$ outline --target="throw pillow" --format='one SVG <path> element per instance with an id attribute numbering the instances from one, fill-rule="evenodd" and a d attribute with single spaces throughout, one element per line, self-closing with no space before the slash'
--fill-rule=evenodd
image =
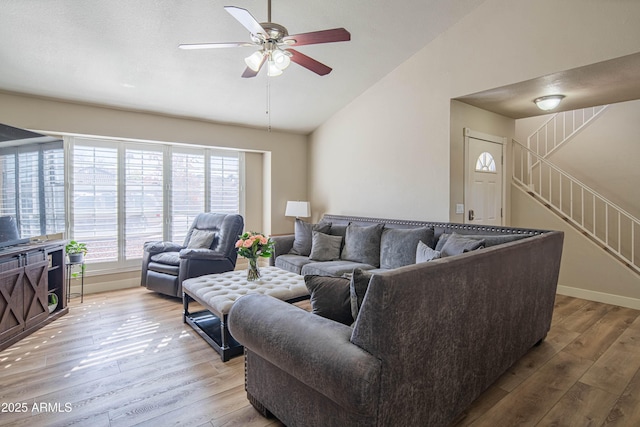
<path id="1" fill-rule="evenodd" d="M 316 231 L 312 231 L 312 246 L 310 254 L 310 259 L 314 261 L 331 261 L 339 259 L 342 241 L 342 236 L 333 236 Z"/>
<path id="2" fill-rule="evenodd" d="M 442 248 L 441 253 L 441 257 L 451 256 L 461 254 L 465 252 L 474 250 L 484 246 L 484 239 L 479 240 L 454 233 L 452 233 L 446 241 Z"/>
<path id="3" fill-rule="evenodd" d="M 437 251 L 442 251 L 443 246 L 451 235 L 452 234 L 446 233 L 442 233 L 439 238 L 436 244 L 434 249 Z"/>
<path id="4" fill-rule="evenodd" d="M 346 229 L 345 242 L 341 257 L 342 259 L 371 265 L 375 267 L 380 267 L 380 248 L 381 236 L 383 228 L 383 224 L 377 224 L 370 226 L 364 226 L 353 224 L 349 224 Z"/>
<path id="5" fill-rule="evenodd" d="M 415 258 L 416 258 L 415 263 L 427 262 L 435 259 L 439 259 L 441 256 L 441 252 L 437 251 L 433 249 L 422 241 L 420 241 L 417 246 Z"/>
<path id="6" fill-rule="evenodd" d="M 374 274 L 358 268 L 353 270 L 350 283 L 350 299 L 351 313 L 354 320 L 356 319 L 358 314 L 368 287 L 370 280 L 373 275 Z"/>
<path id="7" fill-rule="evenodd" d="M 296 218 L 294 228 L 294 239 L 293 246 L 289 253 L 304 256 L 309 256 L 312 248 L 312 231 L 318 231 L 324 233 L 328 233 L 331 227 L 331 223 L 326 223 L 322 222 L 317 224 L 311 224 Z"/>
<path id="8" fill-rule="evenodd" d="M 387 269 L 393 269 L 416 263 L 416 252 L 419 242 L 427 242 L 428 245 L 433 242 L 434 231 L 432 228 L 420 227 L 421 228 L 401 229 L 385 228 L 382 233 L 381 240 L 380 263 L 380 268 Z"/>
<path id="9" fill-rule="evenodd" d="M 532 236 L 525 234 L 513 234 L 503 235 L 498 234 L 494 235 L 464 235 L 464 237 L 477 240 L 485 240 L 485 247 L 489 247 L 518 240 Z M 440 237 L 436 245 L 435 250 L 441 251 L 444 245 L 451 234 L 443 233 Z"/>
<path id="10" fill-rule="evenodd" d="M 199 248 L 204 249 L 208 249 L 212 244 L 215 237 L 216 232 L 211 230 L 203 230 L 194 228 L 188 243 L 187 248 L 193 249 L 197 249 Z"/>
<path id="11" fill-rule="evenodd" d="M 310 300 L 312 308 L 312 313 L 350 326 L 353 322 L 351 311 L 350 292 L 350 280 L 339 277 L 330 277 L 314 275 L 306 275 L 304 278 L 306 286 L 310 293 Z"/>

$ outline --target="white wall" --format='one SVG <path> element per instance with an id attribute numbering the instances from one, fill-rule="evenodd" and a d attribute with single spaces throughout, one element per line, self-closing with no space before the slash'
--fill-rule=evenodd
<path id="1" fill-rule="evenodd" d="M 311 135 L 309 188 L 316 218 L 325 212 L 439 220 L 450 219 L 450 99 L 472 93 L 640 51 L 640 25 L 634 25 L 640 15 L 640 2 L 606 2 L 575 0 L 558 1 L 550 0 L 488 0 L 475 10 L 332 117 Z"/>

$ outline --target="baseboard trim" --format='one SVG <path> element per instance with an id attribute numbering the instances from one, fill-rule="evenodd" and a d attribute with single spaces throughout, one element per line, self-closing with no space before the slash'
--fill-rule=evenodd
<path id="1" fill-rule="evenodd" d="M 94 283 L 90 285 L 85 284 L 84 289 L 84 293 L 85 295 L 89 294 L 105 292 L 126 289 L 135 287 L 140 286 L 140 278 L 131 278 L 129 279 L 125 279 L 119 280 Z M 71 287 L 71 294 L 80 294 L 81 290 L 81 284 L 76 285 L 74 283 Z"/>
<path id="2" fill-rule="evenodd" d="M 563 295 L 609 304 L 640 310 L 640 299 L 633 298 L 610 294 L 594 291 L 560 285 L 557 288 L 557 293 Z"/>

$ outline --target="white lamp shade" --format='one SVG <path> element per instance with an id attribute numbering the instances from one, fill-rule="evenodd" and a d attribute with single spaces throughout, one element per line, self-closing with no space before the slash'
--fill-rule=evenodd
<path id="1" fill-rule="evenodd" d="M 257 51 L 250 55 L 251 56 L 245 58 L 245 62 L 247 66 L 251 69 L 257 72 L 260 68 L 261 63 L 262 65 L 263 57 L 264 55 L 262 51 Z"/>
<path id="2" fill-rule="evenodd" d="M 290 64 L 290 59 L 288 55 L 279 50 L 275 50 L 272 54 L 272 57 L 273 63 L 279 70 L 283 70 L 287 68 Z"/>
<path id="3" fill-rule="evenodd" d="M 285 212 L 285 216 L 296 217 L 310 217 L 311 215 L 310 207 L 310 203 L 306 201 L 287 201 L 286 209 Z"/>
<path id="4" fill-rule="evenodd" d="M 268 64 L 268 69 L 267 67 L 268 75 L 268 76 L 272 77 L 276 77 L 282 75 L 283 71 L 275 65 L 273 61 L 269 59 Z"/>

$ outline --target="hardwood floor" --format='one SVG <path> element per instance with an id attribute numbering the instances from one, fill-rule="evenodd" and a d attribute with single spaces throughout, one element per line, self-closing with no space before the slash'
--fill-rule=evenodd
<path id="1" fill-rule="evenodd" d="M 181 320 L 181 302 L 139 288 L 85 296 L 84 304 L 73 298 L 70 313 L 0 353 L 0 426 L 122 426 L 145 425 L 160 427 L 172 425 L 209 426 L 281 426 L 277 420 L 262 418 L 247 402 L 243 386 L 243 356 L 223 364 L 214 351 Z M 526 355 L 476 401 L 458 420 L 456 426 L 512 426 L 516 425 L 561 426 L 640 426 L 640 311 L 557 295 L 552 328 L 546 340 Z"/>

